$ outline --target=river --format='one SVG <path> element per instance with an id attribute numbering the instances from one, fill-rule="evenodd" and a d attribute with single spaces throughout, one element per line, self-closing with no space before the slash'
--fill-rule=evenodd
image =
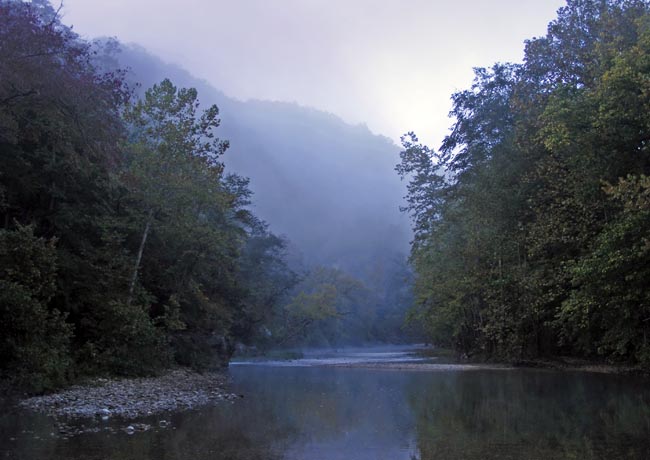
<path id="1" fill-rule="evenodd" d="M 65 439 L 55 435 L 51 419 L 6 406 L 0 416 L 0 459 L 137 460 L 257 460 L 288 459 L 340 460 L 541 459 L 650 459 L 650 386 L 645 378 L 570 371 L 495 368 L 479 369 L 445 364 L 434 358 L 418 369 L 419 358 L 409 349 L 379 348 L 308 354 L 303 360 L 285 362 L 234 363 L 230 369 L 233 390 L 244 397 L 235 401 L 147 420 L 155 429 L 135 434 L 105 430 L 102 423 L 119 425 L 119 421 L 95 422 L 102 430 Z M 167 427 L 157 426 L 161 417 L 172 423 Z M 412 368 L 404 370 L 398 366 L 402 363 Z"/>

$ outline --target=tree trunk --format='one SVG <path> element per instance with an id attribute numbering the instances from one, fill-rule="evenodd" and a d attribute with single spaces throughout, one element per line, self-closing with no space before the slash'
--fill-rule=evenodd
<path id="1" fill-rule="evenodd" d="M 149 232 L 151 227 L 153 216 L 153 209 L 151 209 L 148 214 L 148 215 L 142 238 L 137 255 L 135 264 L 133 272 L 131 279 L 127 301 L 127 306 L 130 306 L 132 300 L 136 282 L 141 261 L 143 252 Z"/>

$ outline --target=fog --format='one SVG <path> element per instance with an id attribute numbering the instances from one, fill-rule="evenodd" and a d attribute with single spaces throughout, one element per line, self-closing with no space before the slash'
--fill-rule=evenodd
<path id="1" fill-rule="evenodd" d="M 406 131 L 415 130 L 423 140 L 438 145 L 447 131 L 451 92 L 470 86 L 474 66 L 488 66 L 497 61 L 520 61 L 523 57 L 523 41 L 533 36 L 544 35 L 547 25 L 564 0 L 503 0 L 488 2 L 477 0 L 445 1 L 433 0 L 273 0 L 226 1 L 222 0 L 187 0 L 180 3 L 172 0 L 65 0 L 63 11 L 65 21 L 74 25 L 76 31 L 87 37 L 115 36 L 125 43 L 137 43 L 165 60 L 182 66 L 232 97 L 294 102 L 334 113 L 350 123 L 366 123 L 372 132 L 385 135 L 396 141 Z"/>
<path id="2" fill-rule="evenodd" d="M 62 12 L 83 36 L 115 36 L 123 44 L 111 66 L 129 69 L 128 79 L 142 91 L 167 77 L 180 87 L 196 87 L 204 107 L 214 103 L 220 108 L 222 123 L 217 134 L 231 143 L 224 159 L 227 170 L 250 179 L 253 212 L 288 242 L 289 262 L 301 274 L 319 267 L 341 270 L 364 283 L 377 297 L 365 301 L 368 316 L 389 307 L 393 318 L 403 317 L 412 300 L 408 290 L 406 261 L 412 236 L 408 216 L 399 210 L 407 189 L 394 170 L 399 160 L 399 135 L 414 129 L 425 142 L 441 142 L 451 121 L 446 118 L 451 92 L 470 85 L 473 66 L 489 65 L 496 60 L 520 60 L 523 40 L 535 30 L 542 34 L 547 21 L 562 2 L 502 2 L 495 4 L 467 1 L 452 4 L 414 0 L 406 5 L 397 1 L 344 3 L 315 1 L 243 2 L 185 2 L 182 8 L 168 1 L 104 2 L 89 4 L 70 0 Z M 362 336 L 363 315 L 358 315 L 355 331 L 346 336 Z M 330 332 L 341 327 L 332 325 Z"/>
<path id="3" fill-rule="evenodd" d="M 115 55 L 121 67 L 130 69 L 130 79 L 146 88 L 164 78 L 169 78 L 178 86 L 197 87 L 202 105 L 218 104 L 222 122 L 217 135 L 230 141 L 230 147 L 224 156 L 227 170 L 250 178 L 250 188 L 254 192 L 252 210 L 268 223 L 272 231 L 286 237 L 305 266 L 324 265 L 342 269 L 364 279 L 377 265 L 398 258 L 405 259 L 411 234 L 408 217 L 399 210 L 406 188 L 393 169 L 399 158 L 399 147 L 388 138 L 372 134 L 365 125 L 351 125 L 332 114 L 290 103 L 251 100 L 245 102 L 229 97 L 205 81 L 198 79 L 178 66 L 167 64 L 142 48 L 130 46 Z"/>

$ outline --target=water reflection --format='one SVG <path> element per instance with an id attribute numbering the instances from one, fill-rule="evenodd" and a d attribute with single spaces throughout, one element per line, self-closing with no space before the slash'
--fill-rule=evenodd
<path id="1" fill-rule="evenodd" d="M 649 393 L 643 381 L 635 383 L 620 377 L 579 373 L 562 373 L 546 371 L 516 371 L 501 374 L 487 372 L 479 374 L 459 373 L 441 378 L 430 378 L 425 392 L 419 391 L 420 384 L 414 381 L 407 392 L 410 406 L 417 415 L 418 458 L 423 460 L 444 458 L 457 459 L 587 459 L 650 458 L 650 404 Z"/>
<path id="2" fill-rule="evenodd" d="M 406 372 L 402 371 L 322 367 L 235 366 L 231 369 L 235 390 L 246 397 L 238 402 L 170 416 L 172 427 L 133 435 L 105 431 L 83 435 L 67 440 L 52 436 L 53 424 L 46 418 L 5 410 L 0 418 L 0 458 L 13 459 L 217 459 L 253 460 L 260 459 L 359 459 L 423 460 L 444 459 L 650 459 L 650 393 L 646 380 L 594 374 L 539 371 Z M 148 423 L 157 424 L 156 417 Z"/>
<path id="3" fill-rule="evenodd" d="M 392 372 L 372 372 L 356 369 L 316 368 L 286 368 L 276 369 L 261 367 L 259 368 L 232 369 L 244 392 L 251 393 L 260 404 L 270 404 L 269 412 L 297 427 L 300 435 L 287 449 L 284 458 L 291 459 L 385 459 L 409 459 L 414 439 L 412 432 L 415 420 L 410 408 L 404 399 L 404 392 L 410 376 L 404 373 Z M 263 382 L 263 388 L 259 388 L 258 382 Z"/>

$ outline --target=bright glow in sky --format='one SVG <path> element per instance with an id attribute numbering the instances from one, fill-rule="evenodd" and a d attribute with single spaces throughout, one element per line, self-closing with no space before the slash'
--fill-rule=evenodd
<path id="1" fill-rule="evenodd" d="M 137 43 L 167 61 L 176 63 L 231 96 L 241 99 L 253 98 L 294 102 L 331 112 L 352 123 L 366 123 L 372 131 L 398 140 L 405 131 L 414 130 L 423 141 L 438 146 L 449 129 L 450 93 L 469 87 L 472 79 L 472 67 L 488 66 L 498 61 L 522 61 L 524 39 L 545 34 L 548 22 L 554 18 L 556 10 L 565 3 L 561 0 L 224 0 L 64 0 L 63 21 L 85 37 L 114 36 L 126 43 Z"/>

